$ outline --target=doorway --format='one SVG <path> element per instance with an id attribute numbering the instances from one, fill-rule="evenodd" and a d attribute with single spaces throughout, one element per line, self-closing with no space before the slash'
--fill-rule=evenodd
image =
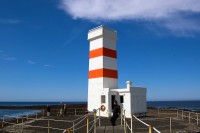
<path id="1" fill-rule="evenodd" d="M 114 106 L 115 95 L 111 95 L 112 108 L 113 110 Z"/>

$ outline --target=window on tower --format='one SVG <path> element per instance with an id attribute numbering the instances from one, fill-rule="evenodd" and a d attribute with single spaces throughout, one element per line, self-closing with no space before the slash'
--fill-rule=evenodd
<path id="1" fill-rule="evenodd" d="M 101 103 L 106 103 L 105 95 L 101 95 Z"/>

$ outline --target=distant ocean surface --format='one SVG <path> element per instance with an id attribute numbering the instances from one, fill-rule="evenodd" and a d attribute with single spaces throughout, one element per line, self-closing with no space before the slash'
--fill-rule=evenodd
<path id="1" fill-rule="evenodd" d="M 39 106 L 54 105 L 60 105 L 61 103 L 66 104 L 87 104 L 87 102 L 0 102 L 0 106 Z"/>
<path id="2" fill-rule="evenodd" d="M 2 117 L 5 115 L 8 115 L 14 117 L 26 116 L 27 114 L 30 115 L 34 115 L 37 113 L 35 112 L 40 112 L 40 110 L 34 110 L 18 109 L 0 109 L 0 121 L 2 121 Z M 60 102 L 0 102 L 0 106 L 39 106 L 54 105 L 59 105 L 62 103 Z M 87 102 L 61 102 L 64 104 L 87 104 Z"/>
<path id="3" fill-rule="evenodd" d="M 165 108 L 183 109 L 186 109 L 196 111 L 200 111 L 200 100 L 198 101 L 148 101 L 147 104 L 148 107 Z M 38 106 L 55 105 L 60 105 L 60 102 L 0 102 L 0 106 Z M 3 115 L 7 115 L 16 116 L 21 116 L 29 114 L 34 114 L 39 111 L 37 110 L 22 110 L 0 109 L 0 121 Z M 87 102 L 61 102 L 64 104 L 87 104 Z"/>
<path id="4" fill-rule="evenodd" d="M 148 107 L 164 108 L 168 108 L 181 109 L 185 109 L 193 111 L 200 111 L 200 100 L 196 101 L 148 101 L 147 104 Z"/>

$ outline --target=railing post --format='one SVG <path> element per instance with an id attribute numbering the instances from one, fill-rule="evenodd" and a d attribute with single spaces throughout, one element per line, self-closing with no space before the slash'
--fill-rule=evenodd
<path id="1" fill-rule="evenodd" d="M 4 115 L 2 118 L 2 129 L 4 126 Z"/>
<path id="2" fill-rule="evenodd" d="M 151 125 L 149 125 L 149 133 L 153 133 L 153 129 Z"/>
<path id="3" fill-rule="evenodd" d="M 86 129 L 86 133 L 89 133 L 89 116 L 87 116 L 86 121 L 86 126 L 87 124 Z"/>
<path id="4" fill-rule="evenodd" d="M 172 132 L 172 126 L 171 123 L 172 125 L 172 120 L 170 116 L 170 133 Z"/>
<path id="5" fill-rule="evenodd" d="M 126 120 L 125 113 L 125 109 L 124 111 L 124 133 L 126 133 Z"/>
<path id="6" fill-rule="evenodd" d="M 197 115 L 197 125 L 198 127 L 198 123 L 199 119 L 198 121 L 199 117 L 198 119 L 198 112 Z"/>
<path id="7" fill-rule="evenodd" d="M 48 118 L 48 133 L 50 133 L 50 120 Z"/>
<path id="8" fill-rule="evenodd" d="M 100 115 L 100 107 L 99 110 L 99 128 L 101 124 L 100 121 L 101 116 Z"/>
<path id="9" fill-rule="evenodd" d="M 44 117 L 44 108 L 42 111 L 42 117 Z"/>
<path id="10" fill-rule="evenodd" d="M 17 117 L 17 123 L 19 123 L 18 118 L 18 114 Z"/>
<path id="11" fill-rule="evenodd" d="M 179 117 L 178 110 L 177 108 L 177 119 Z"/>
<path id="12" fill-rule="evenodd" d="M 123 114 L 123 109 L 121 112 L 121 128 L 123 124 L 123 118 L 122 120 Z"/>
<path id="13" fill-rule="evenodd" d="M 189 124 L 190 122 L 190 111 L 189 114 L 189 119 L 188 117 L 189 120 Z"/>
<path id="14" fill-rule="evenodd" d="M 76 115 L 76 107 L 75 109 L 75 117 Z"/>
<path id="15" fill-rule="evenodd" d="M 22 130 L 23 128 L 23 123 L 24 125 L 23 120 L 24 117 L 22 115 Z"/>
<path id="16" fill-rule="evenodd" d="M 133 133 L 133 117 L 131 113 L 131 133 Z"/>
<path id="17" fill-rule="evenodd" d="M 182 121 L 183 119 L 183 109 L 182 111 Z"/>
<path id="18" fill-rule="evenodd" d="M 75 125 L 73 120 L 73 133 L 75 133 L 74 129 L 74 125 Z"/>
<path id="19" fill-rule="evenodd" d="M 94 110 L 94 133 L 96 133 L 96 110 Z"/>
<path id="20" fill-rule="evenodd" d="M 28 120 L 28 112 L 26 116 L 27 122 Z"/>
<path id="21" fill-rule="evenodd" d="M 67 133 L 70 133 L 70 128 L 67 128 Z"/>
<path id="22" fill-rule="evenodd" d="M 37 111 L 36 113 L 36 121 L 37 119 Z"/>

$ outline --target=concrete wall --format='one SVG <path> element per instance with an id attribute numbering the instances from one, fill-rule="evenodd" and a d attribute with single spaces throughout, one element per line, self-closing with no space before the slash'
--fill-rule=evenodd
<path id="1" fill-rule="evenodd" d="M 146 88 L 138 87 L 131 87 L 131 105 L 132 109 L 131 107 L 131 112 L 135 114 L 147 112 L 147 108 L 146 97 Z"/>

